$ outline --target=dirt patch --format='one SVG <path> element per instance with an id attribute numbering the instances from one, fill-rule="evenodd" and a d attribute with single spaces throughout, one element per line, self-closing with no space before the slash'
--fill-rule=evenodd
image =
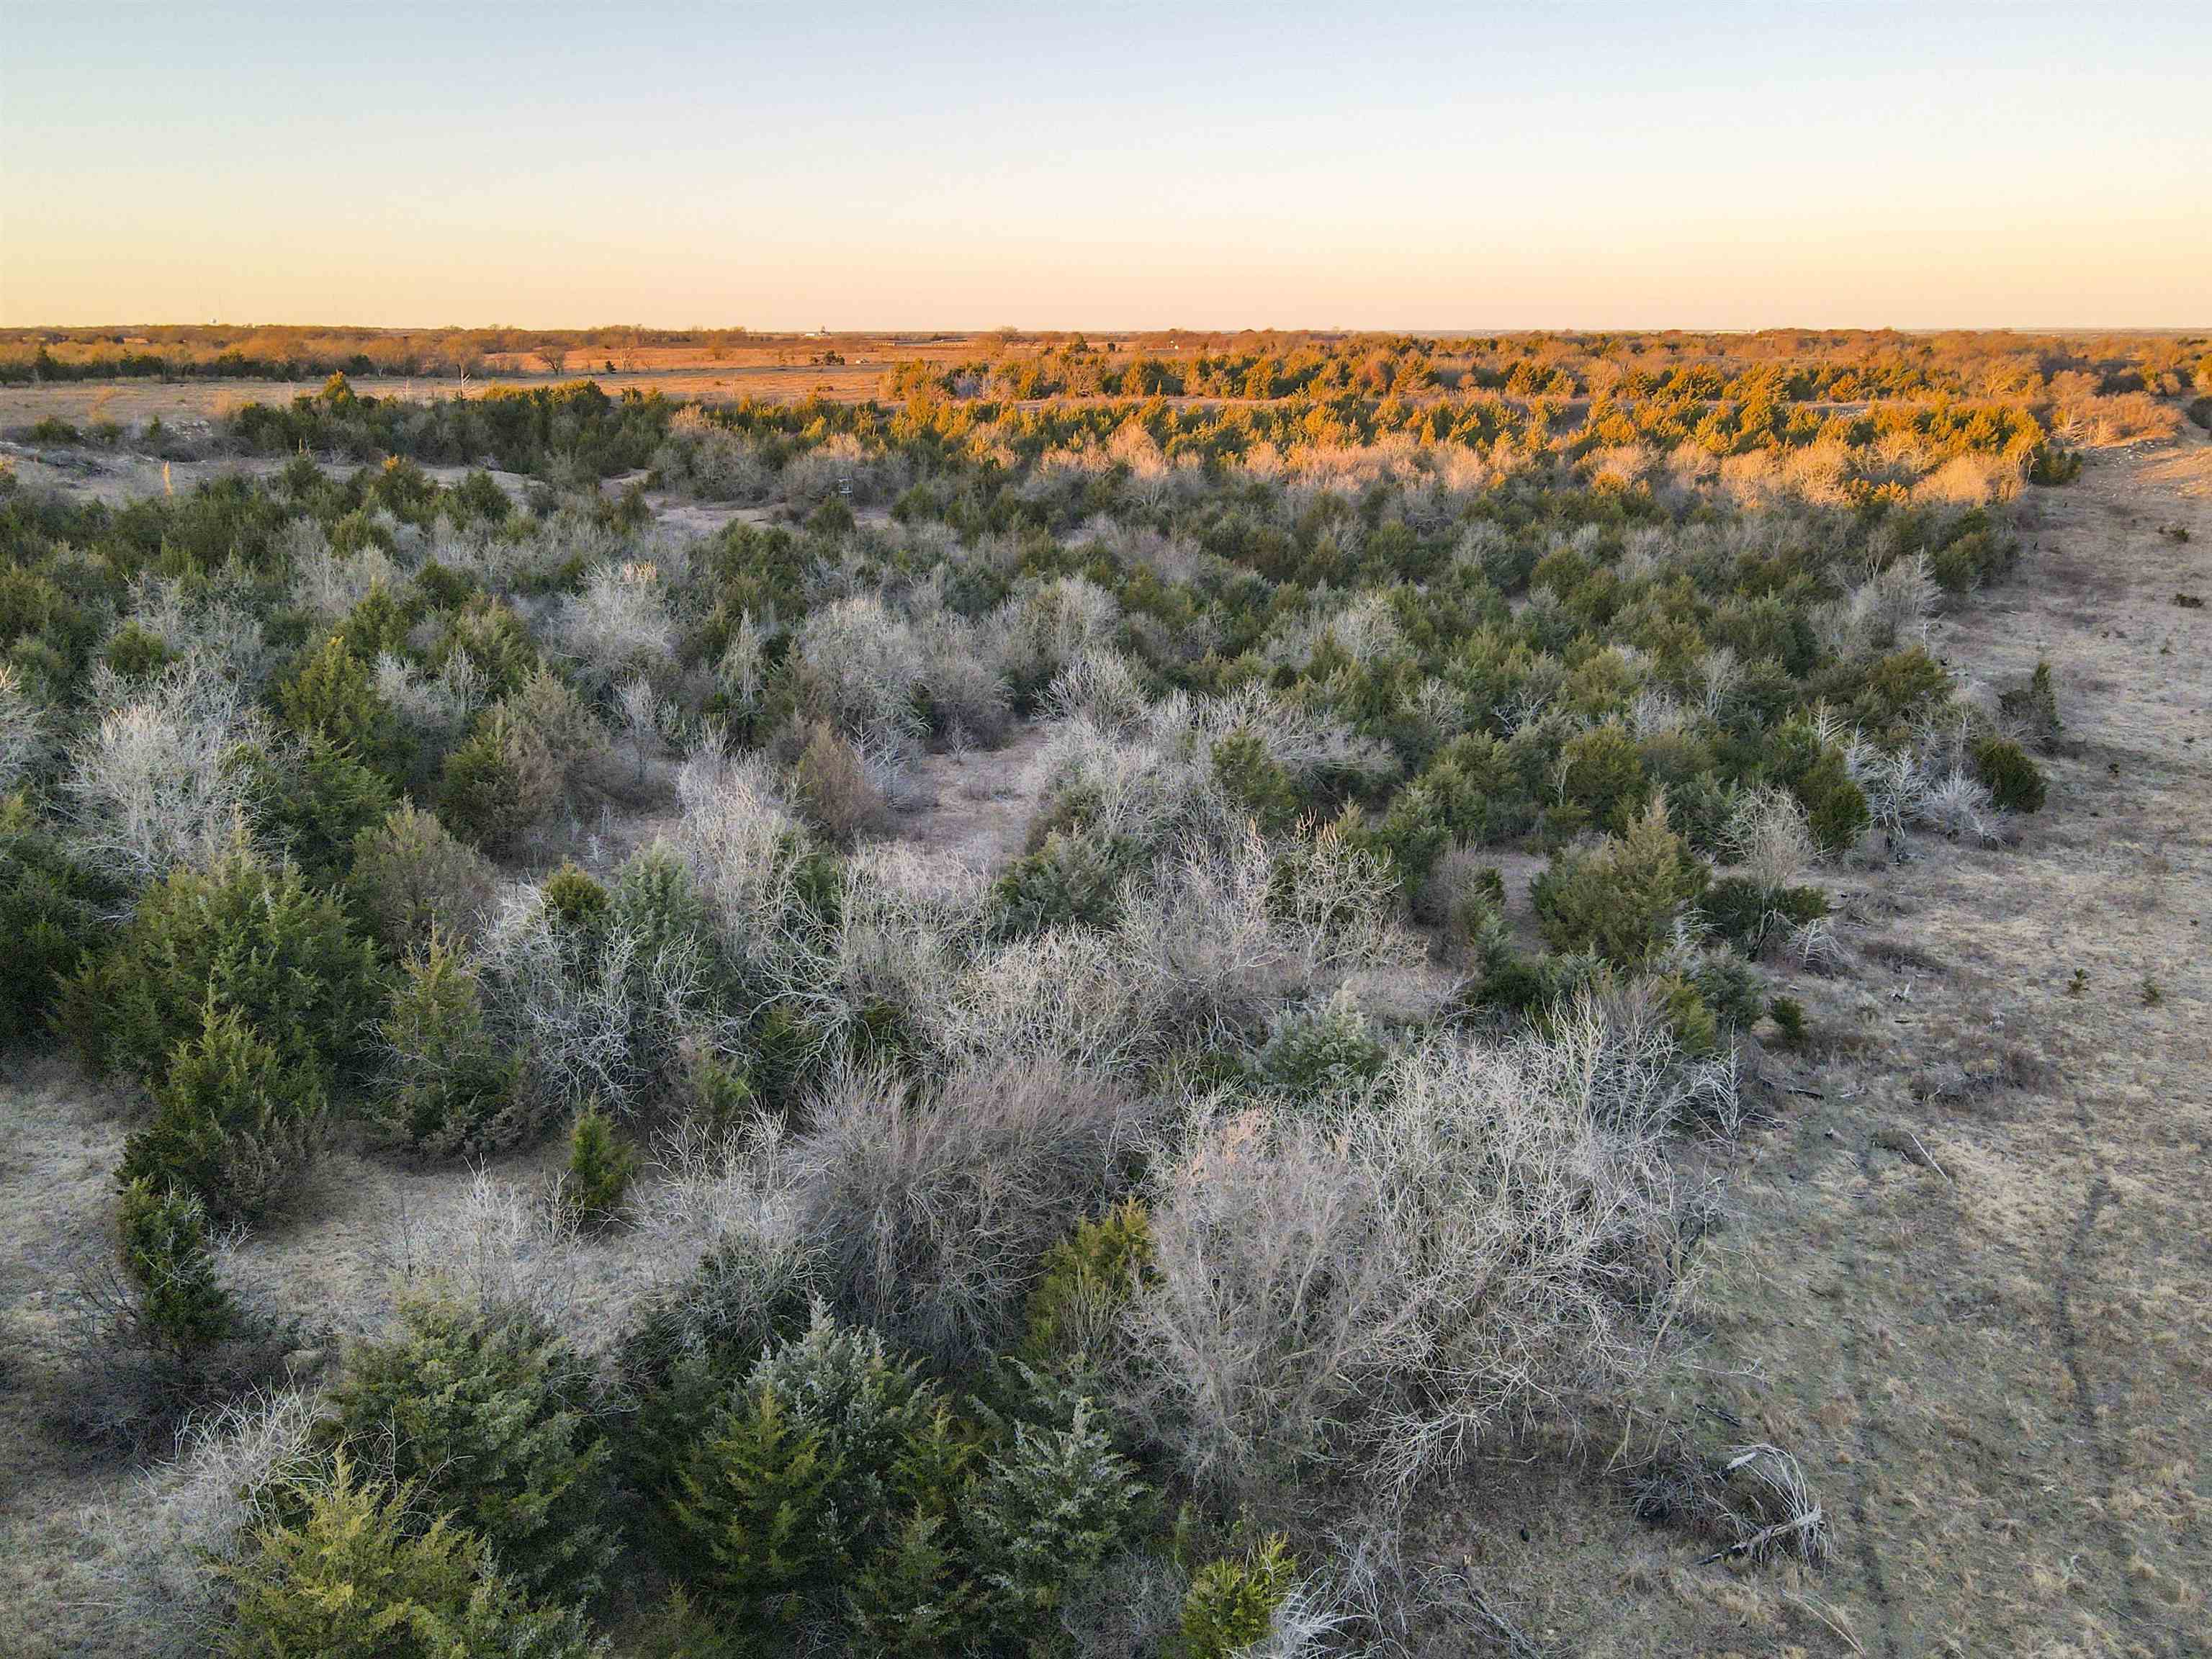
<path id="1" fill-rule="evenodd" d="M 1052 732 L 1050 723 L 1039 722 L 1016 726 L 1006 744 L 994 750 L 961 750 L 927 755 L 915 769 L 914 804 L 897 816 L 897 837 L 926 853 L 981 873 L 994 872 L 1019 855 L 1044 781 L 1037 763 Z"/>

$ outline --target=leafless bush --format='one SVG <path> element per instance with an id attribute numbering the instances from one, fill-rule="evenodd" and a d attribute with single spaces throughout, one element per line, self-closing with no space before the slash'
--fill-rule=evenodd
<path id="1" fill-rule="evenodd" d="M 1259 685 L 1247 685 L 1224 696 L 1188 705 L 1188 718 L 1210 744 L 1234 732 L 1247 732 L 1259 738 L 1271 759 L 1302 784 L 1318 778 L 1370 783 L 1392 775 L 1397 763 L 1386 747 L 1358 734 L 1333 715 L 1289 702 Z M 1163 704 L 1158 715 L 1163 722 L 1174 717 L 1183 706 L 1172 698 Z"/>
<path id="2" fill-rule="evenodd" d="M 1171 699 L 1146 711 L 1138 726 L 1109 730 L 1079 716 L 1054 728 L 1033 766 L 1042 799 L 1071 797 L 1083 801 L 1091 823 L 1103 837 L 1126 836 L 1143 846 L 1158 846 L 1181 831 L 1225 830 L 1237 816 L 1212 775 L 1209 752 L 1200 744 L 1188 699 Z"/>
<path id="3" fill-rule="evenodd" d="M 1234 1492 L 1281 1492 L 1297 1476 L 1331 1470 L 1399 1498 L 1459 1459 L 1481 1438 L 1547 1415 L 1573 1415 L 1644 1367 L 1675 1303 L 1691 1217 L 1662 1152 L 1651 1081 L 1610 1075 L 1619 1063 L 1588 1011 L 1581 1030 L 1495 1048 L 1443 1036 L 1399 1054 L 1368 1099 L 1330 1130 L 1219 1105 L 1199 1111 L 1181 1143 L 1157 1150 L 1153 1222 L 1160 1276 L 1133 1307 L 1132 1331 L 1146 1364 L 1133 1401 L 1196 1480 Z"/>
<path id="4" fill-rule="evenodd" d="M 630 1208 L 635 1235 L 655 1277 L 664 1283 L 678 1281 L 719 1240 L 740 1234 L 771 1248 L 771 1253 L 795 1254 L 791 1187 L 795 1172 L 792 1160 L 784 1155 L 786 1131 L 782 1118 L 763 1111 L 741 1124 L 718 1126 L 685 1118 L 653 1133 L 643 1175 L 634 1185 Z"/>
<path id="5" fill-rule="evenodd" d="M 632 749 L 638 781 L 642 781 L 648 753 L 658 749 L 662 735 L 665 708 L 649 679 L 641 674 L 620 686 L 616 694 L 615 710 L 623 734 L 627 737 Z"/>
<path id="6" fill-rule="evenodd" d="M 232 567 L 204 583 L 187 584 L 183 579 L 141 575 L 135 586 L 129 620 L 164 644 L 172 659 L 212 678 L 228 681 L 249 698 L 261 690 L 274 665 L 274 655 L 267 642 L 251 577 L 240 568 Z"/>
<path id="7" fill-rule="evenodd" d="M 1337 609 L 1317 607 L 1305 617 L 1280 623 L 1270 635 L 1263 651 L 1271 661 L 1299 668 L 1310 666 L 1316 650 L 1327 641 L 1358 662 L 1369 662 L 1404 649 L 1405 640 L 1386 594 L 1370 592 L 1358 594 Z"/>
<path id="8" fill-rule="evenodd" d="M 487 931 L 481 969 L 490 1022 L 503 1050 L 522 1057 L 521 1097 L 514 1109 L 539 1128 L 564 1118 L 594 1100 L 619 1116 L 639 1113 L 674 1071 L 683 1037 L 705 1013 L 708 1000 L 708 966 L 697 939 L 687 937 L 653 940 L 632 929 L 611 925 L 597 939 L 574 938 L 549 915 L 537 891 L 520 888 L 502 896 L 501 913 Z"/>
<path id="9" fill-rule="evenodd" d="M 696 754 L 678 776 L 683 816 L 672 843 L 692 872 L 712 915 L 726 958 L 747 981 L 758 987 L 798 972 L 811 983 L 818 972 L 799 969 L 797 961 L 816 951 L 799 878 L 806 848 L 804 832 L 765 759 L 757 754 L 733 757 L 713 744 Z"/>
<path id="10" fill-rule="evenodd" d="M 1053 680 L 1041 702 L 1047 715 L 1065 722 L 1084 721 L 1098 732 L 1118 735 L 1135 731 L 1143 722 L 1148 705 L 1134 671 L 1121 655 L 1107 649 L 1087 649 L 1079 653 Z"/>
<path id="11" fill-rule="evenodd" d="M 702 410 L 685 408 L 670 420 L 667 439 L 655 453 L 653 465 L 668 487 L 702 500 L 719 501 L 757 501 L 767 499 L 775 474 L 749 437 L 718 424 Z"/>
<path id="12" fill-rule="evenodd" d="M 329 623 L 341 619 L 378 585 L 396 592 L 405 574 L 381 548 L 373 542 L 343 556 L 331 550 L 320 526 L 313 519 L 301 518 L 289 522 L 274 539 L 276 551 L 288 559 L 291 570 L 294 604 Z"/>
<path id="13" fill-rule="evenodd" d="M 1292 844 L 1282 856 L 1249 824 L 1221 843 L 1188 839 L 1160 860 L 1147 880 L 1125 887 L 1115 936 L 1121 956 L 1158 1028 L 1169 1036 L 1188 1034 L 1206 1040 L 1256 1030 L 1283 1003 L 1328 994 L 1352 973 L 1411 966 L 1423 957 L 1422 946 L 1397 923 L 1395 882 L 1380 861 L 1346 847 L 1329 830 Z"/>
<path id="14" fill-rule="evenodd" d="M 1220 699 L 1197 699 L 1177 691 L 1152 705 L 1143 704 L 1127 670 L 1118 659 L 1090 653 L 1056 684 L 1048 700 L 1064 712 L 1035 764 L 1042 797 L 1079 799 L 1101 836 L 1126 837 L 1146 848 L 1159 848 L 1187 835 L 1215 841 L 1237 836 L 1247 815 L 1227 797 L 1212 769 L 1212 745 L 1240 730 L 1257 738 L 1272 759 L 1301 784 L 1320 777 L 1362 781 L 1389 775 L 1396 764 L 1386 750 L 1357 736 L 1331 717 L 1293 707 L 1260 688 L 1249 688 Z"/>
<path id="15" fill-rule="evenodd" d="M 793 1145 L 799 1239 L 825 1262 L 838 1301 L 849 1313 L 946 1362 L 966 1361 L 1002 1347 L 1011 1319 L 1049 1245 L 1110 1194 L 1112 1155 L 1137 1122 L 1135 1108 L 1095 1081 L 1061 1066 L 1034 1062 L 964 1068 L 928 1093 L 882 1067 L 844 1065 L 834 1073 L 814 1107 L 811 1125 Z"/>
<path id="16" fill-rule="evenodd" d="M 1125 971 L 1115 939 L 1092 929 L 1054 929 L 1006 944 L 972 963 L 957 978 L 933 1023 L 936 1042 L 946 1053 L 981 1060 L 997 1054 L 1049 1055 L 1103 1075 L 1132 1071 L 1158 1050 L 1141 989 Z"/>
<path id="17" fill-rule="evenodd" d="M 776 490 L 781 499 L 802 508 L 811 508 L 849 483 L 852 500 L 859 505 L 891 499 L 905 488 L 908 474 L 904 457 L 879 448 L 867 449 L 852 434 L 838 434 L 792 458 L 785 463 Z"/>
<path id="18" fill-rule="evenodd" d="M 248 830 L 246 778 L 232 759 L 240 744 L 263 739 L 264 729 L 242 687 L 213 668 L 185 663 L 140 689 L 127 688 L 103 669 L 95 674 L 91 697 L 103 711 L 95 726 L 75 744 L 67 785 L 82 854 L 130 885 L 149 885 L 181 865 L 206 868 Z"/>
<path id="19" fill-rule="evenodd" d="M 210 1651 L 228 1613 L 222 1576 L 269 1515 L 268 1498 L 274 1483 L 305 1451 L 317 1409 L 314 1401 L 295 1389 L 254 1394 L 189 1420 L 178 1433 L 173 1458 L 142 1474 L 129 1498 L 99 1511 L 89 1532 L 101 1545 L 104 1570 L 96 1594 L 100 1638 L 109 1651 L 143 1654 L 149 1659 L 196 1659 Z"/>
<path id="20" fill-rule="evenodd" d="M 563 599 L 555 629 L 562 650 L 579 665 L 589 683 L 603 689 L 633 678 L 659 679 L 668 673 L 673 660 L 673 631 L 658 566 L 647 561 L 634 559 L 596 564 L 587 571 L 581 592 Z"/>
<path id="21" fill-rule="evenodd" d="M 1131 1552 L 1110 1559 L 1074 1589 L 1061 1613 L 1060 1626 L 1079 1659 L 1144 1659 L 1147 1656 L 1172 1652 L 1180 1634 L 1184 1601 L 1188 1589 L 1188 1574 L 1170 1559 Z"/>
<path id="22" fill-rule="evenodd" d="M 804 1009 L 811 1026 L 833 1045 L 853 1033 L 864 1020 L 889 1012 L 931 1048 L 952 1052 L 945 1041 L 947 1002 L 978 929 L 985 890 L 983 878 L 964 866 L 931 860 L 909 845 L 879 843 L 862 848 L 845 861 L 834 921 L 763 963 L 757 984 L 782 1006 Z"/>
<path id="23" fill-rule="evenodd" d="M 2009 500 L 2019 495 L 2026 483 L 2030 459 L 2024 451 L 2002 453 L 1972 452 L 1948 458 L 1916 482 L 1912 491 L 1915 501 L 1969 507 Z"/>
<path id="24" fill-rule="evenodd" d="M 2006 817 L 1973 774 L 1972 758 L 1972 727 L 1964 713 L 1954 711 L 1919 721 L 1907 744 L 1886 750 L 1854 732 L 1840 736 L 1848 771 L 1866 798 L 1875 825 L 1886 831 L 1893 842 L 1902 842 L 1908 829 L 1923 828 L 1954 838 L 1991 845 L 2001 838 Z"/>
<path id="25" fill-rule="evenodd" d="M 1387 1199 L 1373 1171 L 1349 1156 L 1317 1124 L 1296 1121 L 1276 1126 L 1249 1109 L 1233 1113 L 1206 1110 L 1181 1146 L 1158 1157 L 1152 1227 L 1159 1279 L 1135 1304 L 1134 1336 L 1143 1359 L 1137 1404 L 1192 1477 L 1222 1492 L 1261 1496 L 1316 1466 L 1361 1457 L 1364 1436 L 1346 1418 L 1381 1395 L 1421 1346 L 1417 1290 L 1399 1281 L 1404 1264 L 1394 1261 Z"/>
<path id="26" fill-rule="evenodd" d="M 1025 587 L 1001 605 L 991 616 L 989 628 L 994 662 L 1001 673 L 1016 686 L 1042 688 L 1086 650 L 1109 647 L 1120 617 L 1120 605 L 1109 592 L 1081 576 L 1065 576 Z"/>
<path id="27" fill-rule="evenodd" d="M 376 695 L 395 713 L 416 745 L 440 752 L 455 744 L 485 700 L 482 675 L 473 658 L 457 651 L 439 672 L 425 674 L 393 653 L 380 653 L 375 668 Z"/>
<path id="28" fill-rule="evenodd" d="M 1820 608 L 1814 615 L 1814 623 L 1827 647 L 1846 659 L 1861 657 L 1893 649 L 1903 636 L 1917 633 L 1940 601 L 1942 590 L 1936 582 L 1924 554 L 1916 554 L 1872 573 L 1839 601 Z"/>
<path id="29" fill-rule="evenodd" d="M 525 1190 L 479 1170 L 473 1175 L 460 1203 L 420 1211 L 402 1207 L 380 1245 L 383 1266 L 403 1290 L 432 1288 L 487 1307 L 520 1308 L 568 1333 L 577 1329 L 585 1249 L 553 1208 Z M 605 1346 L 606 1334 L 602 1331 L 593 1346 Z"/>
<path id="30" fill-rule="evenodd" d="M 957 616 L 943 613 L 932 617 L 921 631 L 925 663 L 917 690 L 927 702 L 932 730 L 983 747 L 994 747 L 1003 742 L 1012 719 L 1008 688 L 994 665 L 988 659 L 980 630 Z"/>
<path id="31" fill-rule="evenodd" d="M 772 622 L 763 623 L 748 610 L 743 613 L 715 669 L 716 682 L 737 713 L 748 715 L 757 712 L 767 682 L 767 646 L 780 631 Z"/>
<path id="32" fill-rule="evenodd" d="M 1771 789 L 1750 792 L 1739 799 L 1728 827 L 1728 848 L 1747 878 L 1768 889 L 1790 886 L 1815 865 L 1818 854 L 1802 806 L 1788 792 Z"/>
<path id="33" fill-rule="evenodd" d="M 1981 844 L 1994 844 L 1999 840 L 2002 816 L 1991 801 L 1988 790 L 1976 779 L 1958 769 L 1929 780 L 1920 805 L 1917 821 L 1942 835 Z"/>
<path id="34" fill-rule="evenodd" d="M 2091 396 L 2069 400 L 2061 406 L 2062 420 L 2085 441 L 2096 446 L 2114 446 L 2144 441 L 2172 438 L 2180 431 L 2182 416 L 2178 407 L 2141 391 L 2109 396 Z"/>
<path id="35" fill-rule="evenodd" d="M 45 724 L 39 707 L 23 692 L 17 672 L 11 666 L 0 664 L 0 797 L 11 793 L 24 776 L 42 761 L 47 750 Z"/>
<path id="36" fill-rule="evenodd" d="M 925 732 L 915 696 L 927 672 L 928 661 L 910 623 L 891 612 L 878 594 L 870 592 L 843 599 L 810 614 L 800 628 L 794 651 L 803 707 L 855 735 L 917 738 Z"/>

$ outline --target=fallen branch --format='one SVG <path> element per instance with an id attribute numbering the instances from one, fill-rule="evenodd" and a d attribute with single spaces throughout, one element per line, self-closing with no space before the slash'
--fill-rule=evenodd
<path id="1" fill-rule="evenodd" d="M 1908 1129 L 1906 1133 L 1920 1153 L 1925 1164 L 1950 1184 L 1956 1184 L 1944 1169 L 1921 1141 L 1917 1133 Z"/>
<path id="2" fill-rule="evenodd" d="M 1468 1605 L 1497 1642 L 1500 1642 L 1512 1659 L 1547 1659 L 1544 1650 L 1534 1641 L 1524 1634 L 1495 1607 L 1475 1580 L 1471 1565 L 1466 1568 Z"/>

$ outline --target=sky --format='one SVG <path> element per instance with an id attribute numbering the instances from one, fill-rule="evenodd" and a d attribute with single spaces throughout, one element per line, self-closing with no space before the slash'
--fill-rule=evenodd
<path id="1" fill-rule="evenodd" d="M 135 3 L 0 0 L 0 325 L 178 322 L 907 328 L 2017 326 L 2191 326 L 2212 322 L 2212 4 L 1863 0 L 1554 0 L 1551 4 L 1185 3 L 1105 0 L 1079 5 L 759 3 Z"/>

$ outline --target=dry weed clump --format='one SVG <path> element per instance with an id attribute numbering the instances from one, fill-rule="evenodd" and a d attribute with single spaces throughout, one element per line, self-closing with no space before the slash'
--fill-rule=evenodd
<path id="1" fill-rule="evenodd" d="M 65 787 L 74 809 L 76 837 L 82 855 L 115 879 L 134 889 L 150 885 L 179 866 L 206 870 L 217 862 L 249 828 L 249 778 L 232 759 L 242 745 L 263 740 L 265 726 L 240 684 L 210 668 L 188 665 L 173 669 L 143 688 L 129 687 L 102 671 L 93 699 L 105 712 L 74 749 Z"/>
<path id="2" fill-rule="evenodd" d="M 1604 1015 L 1585 1003 L 1550 1038 L 1533 1035 L 1503 1047 L 1437 1036 L 1400 1054 L 1364 1099 L 1328 1126 L 1228 1101 L 1201 1103 L 1180 1139 L 1157 1150 L 1152 1202 L 1158 1278 L 1132 1304 L 1131 1329 L 1143 1359 L 1133 1403 L 1194 1479 L 1216 1489 L 1278 1498 L 1297 1480 L 1328 1474 L 1401 1497 L 1486 1441 L 1542 1418 L 1566 1418 L 1642 1370 L 1684 1290 L 1680 1268 L 1697 1224 L 1697 1204 L 1664 1159 L 1665 1127 L 1712 1079 L 1632 1034 L 1623 1054 Z"/>
<path id="3" fill-rule="evenodd" d="M 198 1659 L 211 1650 L 227 1623 L 230 1603 L 223 1577 L 260 1527 L 275 1519 L 278 1485 L 306 1454 L 319 1405 L 311 1395 L 289 1389 L 251 1394 L 187 1420 L 177 1432 L 172 1455 L 140 1475 L 129 1498 L 97 1511 L 87 1530 L 102 1549 L 94 1610 L 100 1638 L 113 1651 L 142 1654 L 148 1659 Z"/>
<path id="4" fill-rule="evenodd" d="M 1115 933 L 1121 962 L 1163 1037 L 1210 1042 L 1263 1028 L 1269 1014 L 1286 1003 L 1328 994 L 1352 974 L 1413 967 L 1424 950 L 1395 919 L 1396 884 L 1382 863 L 1326 830 L 1279 854 L 1249 824 L 1224 844 L 1186 840 L 1164 855 L 1146 883 L 1130 884 Z"/>
<path id="5" fill-rule="evenodd" d="M 672 664 L 673 629 L 659 566 L 651 561 L 633 558 L 595 563 L 586 574 L 582 591 L 563 599 L 552 630 L 562 649 L 578 666 L 586 684 L 603 690 L 640 675 L 653 682 L 666 677 Z"/>
<path id="6" fill-rule="evenodd" d="M 792 1141 L 793 1196 L 801 1246 L 821 1262 L 839 1308 L 947 1364 L 969 1362 L 1006 1346 L 1013 1321 L 1049 1246 L 1114 1190 L 1114 1158 L 1143 1121 L 1140 1105 L 1067 1066 L 1040 1060 L 961 1068 L 934 1088 L 923 1089 L 881 1066 L 843 1065 L 813 1101 L 807 1127 Z"/>

